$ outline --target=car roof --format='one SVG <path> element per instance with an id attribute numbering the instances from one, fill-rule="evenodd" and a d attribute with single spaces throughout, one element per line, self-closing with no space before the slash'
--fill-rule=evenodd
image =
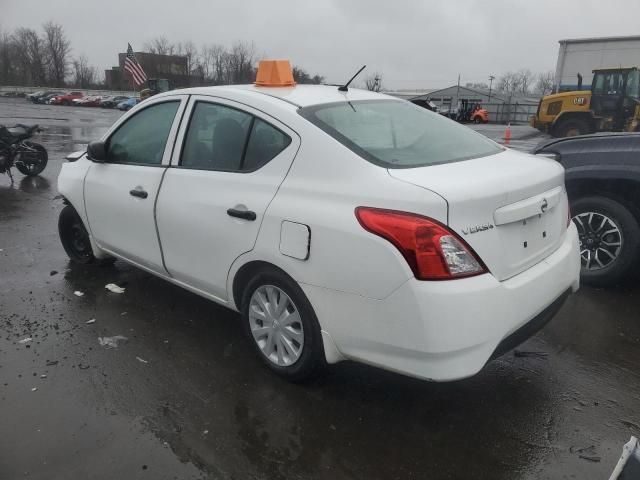
<path id="1" fill-rule="evenodd" d="M 298 85 L 291 87 L 259 87 L 251 85 L 235 85 L 191 88 L 166 92 L 166 94 L 182 93 L 196 95 L 212 95 L 224 92 L 248 92 L 257 93 L 280 99 L 290 104 L 300 107 L 339 102 L 365 100 L 388 99 L 399 101 L 397 98 L 361 89 L 351 88 L 346 92 L 339 91 L 337 86 L 323 85 Z"/>

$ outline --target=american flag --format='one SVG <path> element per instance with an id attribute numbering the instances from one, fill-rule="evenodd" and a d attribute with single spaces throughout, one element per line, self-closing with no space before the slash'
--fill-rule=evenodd
<path id="1" fill-rule="evenodd" d="M 147 77 L 144 71 L 136 59 L 132 48 L 129 43 L 124 64 L 124 69 L 131 74 L 133 81 L 137 87 L 143 84 L 147 81 Z"/>

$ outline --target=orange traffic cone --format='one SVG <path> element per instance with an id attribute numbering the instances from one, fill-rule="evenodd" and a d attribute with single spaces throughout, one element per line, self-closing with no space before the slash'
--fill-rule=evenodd
<path id="1" fill-rule="evenodd" d="M 510 143 L 511 137 L 512 136 L 510 127 L 510 123 L 508 123 L 504 133 L 504 142 L 507 146 Z"/>

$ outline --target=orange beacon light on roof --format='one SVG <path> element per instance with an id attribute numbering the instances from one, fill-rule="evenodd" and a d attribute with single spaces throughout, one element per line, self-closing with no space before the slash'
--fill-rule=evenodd
<path id="1" fill-rule="evenodd" d="M 260 60 L 256 78 L 255 85 L 265 87 L 288 87 L 295 86 L 296 82 L 294 80 L 290 63 L 288 60 Z"/>

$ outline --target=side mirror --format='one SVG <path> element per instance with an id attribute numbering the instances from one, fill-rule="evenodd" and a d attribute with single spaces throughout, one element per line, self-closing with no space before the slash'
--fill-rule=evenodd
<path id="1" fill-rule="evenodd" d="M 98 163 L 104 163 L 107 158 L 107 153 L 105 143 L 102 141 L 94 141 L 90 142 L 87 148 L 87 158 L 92 161 Z"/>

